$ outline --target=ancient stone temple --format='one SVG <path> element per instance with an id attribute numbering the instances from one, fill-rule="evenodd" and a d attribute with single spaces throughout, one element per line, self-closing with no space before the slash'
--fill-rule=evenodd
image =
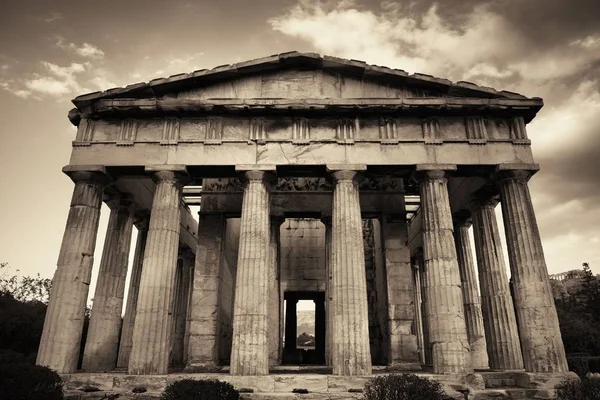
<path id="1" fill-rule="evenodd" d="M 568 371 L 528 182 L 537 169 L 525 127 L 542 107 L 542 100 L 513 93 L 331 57 L 293 52 L 79 96 L 68 118 L 78 127 L 69 164 L 63 170 L 75 184 L 37 361 L 62 373 L 126 371 L 131 375 L 168 374 L 170 367 L 189 373 L 228 372 L 233 377 L 274 375 L 283 365 L 322 365 L 329 376 L 365 376 L 384 371 L 420 371 L 462 379 L 482 371 L 509 371 L 552 376 Z M 82 329 L 102 201 L 111 208 L 91 317 L 81 358 Z M 298 300 L 315 302 L 315 350 L 305 351 L 296 347 Z M 501 238 L 494 210 L 500 204 L 507 236 Z M 135 253 L 127 299 L 124 295 L 130 251 Z M 511 285 L 500 242 L 508 247 Z M 200 206 L 199 223 L 192 217 L 190 207 Z M 138 232 L 135 248 L 129 248 L 134 225 Z"/>

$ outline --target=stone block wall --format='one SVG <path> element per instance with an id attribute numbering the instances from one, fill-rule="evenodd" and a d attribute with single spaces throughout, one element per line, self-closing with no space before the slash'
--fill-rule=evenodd
<path id="1" fill-rule="evenodd" d="M 313 219 L 286 219 L 280 228 L 280 289 L 283 293 L 287 291 L 325 291 L 326 284 L 325 253 L 325 226 L 321 221 Z"/>

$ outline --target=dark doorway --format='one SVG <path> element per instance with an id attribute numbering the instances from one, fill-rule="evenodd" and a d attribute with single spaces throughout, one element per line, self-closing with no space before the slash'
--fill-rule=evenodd
<path id="1" fill-rule="evenodd" d="M 326 325 L 325 308 L 325 292 L 313 292 L 294 291 L 294 292 L 284 292 L 285 320 L 284 344 L 282 358 L 282 364 L 295 365 L 325 365 L 325 340 L 326 334 L 325 329 Z M 314 340 L 304 332 L 298 332 L 298 302 L 301 300 L 309 300 L 314 302 Z"/>

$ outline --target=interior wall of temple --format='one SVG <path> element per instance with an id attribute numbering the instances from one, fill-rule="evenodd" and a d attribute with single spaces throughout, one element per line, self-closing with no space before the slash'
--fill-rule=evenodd
<path id="1" fill-rule="evenodd" d="M 225 241 L 223 249 L 222 265 L 219 290 L 221 302 L 220 304 L 219 317 L 220 330 L 218 352 L 219 361 L 224 364 L 228 364 L 230 359 L 232 341 L 234 292 L 239 242 L 241 218 L 228 218 L 226 224 Z"/>
<path id="2" fill-rule="evenodd" d="M 280 229 L 280 287 L 282 300 L 284 291 L 325 291 L 326 280 L 325 257 L 325 226 L 321 221 L 314 219 L 286 219 Z"/>

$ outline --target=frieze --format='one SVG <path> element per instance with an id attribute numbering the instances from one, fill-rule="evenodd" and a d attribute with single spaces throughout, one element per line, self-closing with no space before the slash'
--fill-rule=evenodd
<path id="1" fill-rule="evenodd" d="M 163 122 L 163 126 L 161 138 L 160 145 L 175 145 L 178 143 L 180 127 L 180 120 L 177 118 L 166 118 Z"/>
<path id="2" fill-rule="evenodd" d="M 470 144 L 485 144 L 487 140 L 487 132 L 485 122 L 482 117 L 465 117 L 465 124 L 466 134 Z"/>
<path id="3" fill-rule="evenodd" d="M 274 188 L 274 191 L 288 192 L 323 191 L 327 191 L 329 192 L 333 190 L 332 184 L 324 178 L 304 177 L 296 177 L 292 178 L 279 178 Z"/>
<path id="4" fill-rule="evenodd" d="M 434 118 L 426 118 L 422 123 L 423 137 L 426 144 L 443 144 L 443 139 L 441 135 L 440 127 L 440 123 L 438 118 L 432 117 Z"/>
<path id="5" fill-rule="evenodd" d="M 365 177 L 359 184 L 359 191 L 387 191 L 402 192 L 404 191 L 402 178 L 376 177 Z"/>
<path id="6" fill-rule="evenodd" d="M 126 119 L 121 122 L 120 130 L 118 134 L 117 145 L 133 145 L 135 141 L 137 136 L 138 126 L 137 121 L 133 119 Z"/>
<path id="7" fill-rule="evenodd" d="M 243 185 L 241 181 L 237 178 L 211 178 L 209 179 L 204 179 L 202 185 L 202 192 L 243 192 Z"/>

